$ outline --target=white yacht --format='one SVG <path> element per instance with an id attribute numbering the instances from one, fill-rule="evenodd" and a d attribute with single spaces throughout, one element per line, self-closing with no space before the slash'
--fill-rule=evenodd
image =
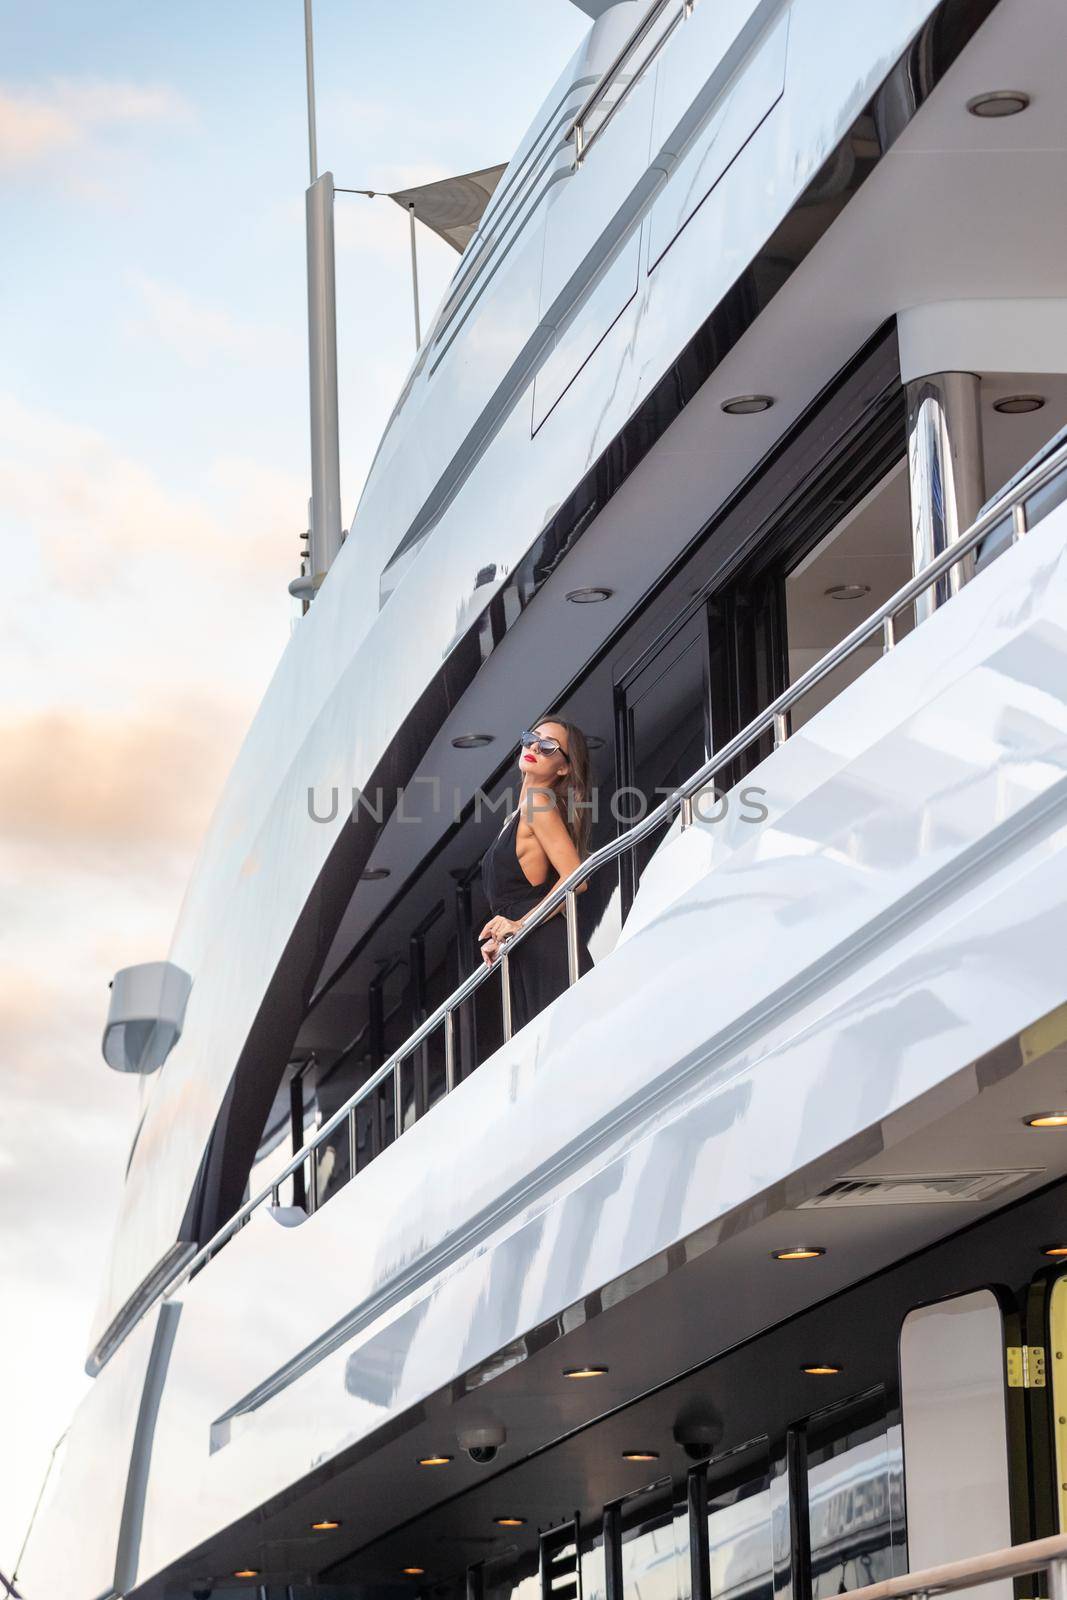
<path id="1" fill-rule="evenodd" d="M 110 1064 L 141 1075 L 142 1108 L 88 1365 L 95 1380 L 57 1455 L 15 1583 L 24 1600 L 180 1600 L 245 1593 L 276 1600 L 885 1600 L 981 1583 L 993 1600 L 1067 1596 L 1067 612 L 1067 5 L 1041 0 L 582 0 L 590 28 L 508 166 L 468 182 L 456 276 L 424 337 L 343 540 L 335 491 L 328 265 L 332 179 L 313 170 L 311 217 L 315 493 L 301 616 L 219 802 L 167 958 L 116 975 L 104 1041 Z M 580 724 L 595 747 L 594 851 L 544 908 L 568 919 L 571 984 L 523 1028 L 512 1027 L 507 957 L 482 966 L 480 861 L 516 791 L 519 732 L 550 716 Z M 577 977 L 579 933 L 595 963 Z"/>

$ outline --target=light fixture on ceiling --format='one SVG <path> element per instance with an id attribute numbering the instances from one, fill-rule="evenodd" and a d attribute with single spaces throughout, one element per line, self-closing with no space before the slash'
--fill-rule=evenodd
<path id="1" fill-rule="evenodd" d="M 843 601 L 860 599 L 871 593 L 871 585 L 860 583 L 845 583 L 832 585 L 825 589 L 824 593 L 827 598 Z"/>
<path id="2" fill-rule="evenodd" d="M 323 1519 L 312 1524 L 312 1531 L 320 1532 L 333 1531 L 339 1529 L 341 1525 L 340 1521 L 331 1519 Z"/>
<path id="3" fill-rule="evenodd" d="M 233 1573 L 234 1578 L 239 1579 L 249 1579 L 258 1577 L 260 1574 L 258 1569 L 240 1569 Z"/>
<path id="4" fill-rule="evenodd" d="M 451 1463 L 453 1459 L 451 1455 L 440 1454 L 434 1453 L 418 1459 L 417 1465 L 424 1467 L 440 1467 Z"/>
<path id="5" fill-rule="evenodd" d="M 504 1528 L 518 1528 L 526 1525 L 526 1519 L 521 1517 L 509 1516 L 501 1516 L 493 1519 L 496 1526 Z"/>
<path id="6" fill-rule="evenodd" d="M 771 408 L 774 403 L 773 397 L 763 394 L 748 394 L 736 396 L 722 402 L 720 407 L 724 413 L 733 416 L 743 416 L 763 413 Z"/>
<path id="7" fill-rule="evenodd" d="M 772 1252 L 772 1258 L 779 1261 L 797 1261 L 814 1259 L 825 1255 L 825 1248 L 806 1245 L 797 1245 Z"/>
<path id="8" fill-rule="evenodd" d="M 1067 1245 L 1061 1244 L 1042 1247 L 1042 1254 L 1048 1257 L 1057 1259 L 1067 1257 Z"/>
<path id="9" fill-rule="evenodd" d="M 568 602 L 576 604 L 586 604 L 599 603 L 605 601 L 612 596 L 613 592 L 610 588 L 599 586 L 590 586 L 575 589 L 566 593 L 565 597 Z"/>
<path id="10" fill-rule="evenodd" d="M 630 1462 L 652 1462 L 659 1459 L 659 1452 L 643 1450 L 645 1451 L 624 1451 L 621 1458 Z"/>
<path id="11" fill-rule="evenodd" d="M 586 1365 L 564 1370 L 563 1377 L 570 1379 L 585 1379 L 607 1375 L 609 1370 L 607 1366 L 593 1365 Z"/>
<path id="12" fill-rule="evenodd" d="M 1026 1126 L 1038 1129 L 1063 1128 L 1067 1127 L 1067 1111 L 1056 1110 L 1033 1114 L 1024 1119 Z"/>
<path id="13" fill-rule="evenodd" d="M 1038 411 L 1044 407 L 1046 403 L 1045 397 L 1035 394 L 1015 394 L 993 402 L 993 409 L 1000 414 L 1009 415 L 1024 415 Z"/>
<path id="14" fill-rule="evenodd" d="M 382 867 L 366 868 L 361 875 L 361 881 L 380 881 L 389 878 L 390 874 L 390 869 Z"/>
<path id="15" fill-rule="evenodd" d="M 587 735 L 586 741 L 587 749 L 591 751 L 600 749 L 604 747 L 605 741 L 603 738 L 593 735 Z"/>
<path id="16" fill-rule="evenodd" d="M 482 733 L 471 733 L 454 737 L 451 741 L 452 746 L 457 749 L 471 749 L 480 748 L 489 744 L 493 741 L 493 736 Z"/>
<path id="17" fill-rule="evenodd" d="M 403 1575 L 411 1577 L 424 1575 L 425 1569 L 418 1566 L 407 1566 L 402 1569 Z"/>
<path id="18" fill-rule="evenodd" d="M 843 1369 L 841 1365 L 825 1362 L 807 1364 L 802 1367 L 803 1374 L 817 1376 L 828 1376 L 840 1374 Z"/>
<path id="19" fill-rule="evenodd" d="M 998 90 L 983 93 L 973 97 L 967 103 L 967 110 L 971 115 L 982 118 L 991 119 L 1013 116 L 1027 109 L 1030 104 L 1030 97 L 1024 91 Z"/>

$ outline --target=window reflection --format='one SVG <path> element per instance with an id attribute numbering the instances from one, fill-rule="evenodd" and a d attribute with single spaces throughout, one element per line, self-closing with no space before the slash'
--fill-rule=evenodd
<path id="1" fill-rule="evenodd" d="M 710 1590 L 711 1600 L 773 1600 L 772 1508 L 769 1470 L 730 1488 L 719 1490 L 709 1483 L 708 1500 L 708 1536 Z"/>
<path id="2" fill-rule="evenodd" d="M 905 1569 L 904 1542 L 905 1538 L 903 1466 L 900 1426 L 887 1426 L 882 1419 L 854 1425 L 810 1450 L 808 1477 L 810 1552 L 813 1600 L 822 1600 L 887 1578 Z"/>
<path id="3" fill-rule="evenodd" d="M 688 1590 L 678 1582 L 678 1554 L 687 1550 L 688 1525 L 686 1507 L 672 1505 L 668 1490 L 655 1499 L 643 1497 L 625 1509 L 621 1548 L 621 1566 L 624 1600 L 676 1600 Z"/>

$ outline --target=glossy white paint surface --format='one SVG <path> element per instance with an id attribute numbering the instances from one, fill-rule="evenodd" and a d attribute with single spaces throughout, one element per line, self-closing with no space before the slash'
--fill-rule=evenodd
<path id="1" fill-rule="evenodd" d="M 305 622 L 287 650 L 234 768 L 187 896 L 170 957 L 194 977 L 183 1038 L 155 1083 L 130 1173 L 97 1334 L 173 1241 L 234 1064 L 292 927 L 341 827 L 308 825 L 307 786 L 360 786 L 452 643 L 477 570 L 489 560 L 510 571 L 590 462 L 594 460 L 770 233 L 930 9 L 930 0 L 880 6 L 858 23 L 851 0 L 793 0 L 786 92 L 652 275 L 597 353 L 596 399 L 587 390 L 596 362 L 588 364 L 531 443 L 529 381 L 518 394 L 507 389 L 515 299 L 502 277 L 499 330 L 508 345 L 502 358 L 496 347 L 489 288 L 480 314 L 491 320 L 458 363 L 417 379 L 373 470 L 350 537 Z M 492 403 L 499 414 L 475 473 L 458 487 L 441 521 L 379 616 L 375 577 L 463 441 L 455 430 Z M 731 448 L 722 493 L 746 470 L 745 452 Z M 824 382 L 843 356 L 826 344 L 819 352 Z M 596 146 L 579 177 L 591 184 Z M 530 294 L 530 282 L 518 273 L 513 293 Z M 564 279 L 566 261 L 545 268 Z M 371 678 L 381 687 L 373 698 L 364 692 Z M 788 424 L 785 405 L 772 426 Z M 766 448 L 753 431 L 750 449 Z"/>
<path id="2" fill-rule="evenodd" d="M 641 923 L 618 948 L 301 1228 L 280 1228 L 262 1211 L 182 1293 L 183 1313 L 158 1424 L 139 1581 L 605 1283 L 620 1283 L 683 1238 L 730 1236 L 729 1216 L 871 1125 L 914 1125 L 919 1098 L 1065 999 L 1058 921 L 1067 885 L 1067 510 L 1063 506 L 805 727 L 754 776 L 767 787 L 771 818 L 723 842 L 709 824 L 662 848 L 656 895 L 640 890 Z M 212 1436 L 212 1427 L 272 1377 L 278 1392 Z"/>

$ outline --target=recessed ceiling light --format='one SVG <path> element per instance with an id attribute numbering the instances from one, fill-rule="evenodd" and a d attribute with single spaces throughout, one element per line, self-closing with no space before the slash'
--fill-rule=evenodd
<path id="1" fill-rule="evenodd" d="M 418 1465 L 425 1467 L 438 1467 L 451 1463 L 453 1458 L 449 1455 L 437 1454 L 432 1454 L 422 1458 L 418 1458 Z"/>
<path id="2" fill-rule="evenodd" d="M 495 1525 L 506 1528 L 514 1528 L 525 1526 L 526 1522 L 526 1518 L 510 1516 L 493 1518 Z"/>
<path id="3" fill-rule="evenodd" d="M 983 118 L 998 118 L 1011 116 L 1026 110 L 1030 104 L 1030 97 L 1023 91 L 998 90 L 983 93 L 974 97 L 967 102 L 967 109 L 970 114 Z"/>
<path id="4" fill-rule="evenodd" d="M 493 741 L 493 735 L 472 733 L 454 737 L 451 741 L 453 747 L 459 749 L 470 749 L 479 748 L 487 745 Z"/>
<path id="5" fill-rule="evenodd" d="M 590 586 L 576 589 L 568 592 L 565 597 L 568 602 L 579 604 L 599 603 L 610 598 L 613 592 L 610 588 L 598 586 Z"/>
<path id="6" fill-rule="evenodd" d="M 324 1519 L 312 1524 L 312 1530 L 317 1532 L 332 1531 L 339 1529 L 341 1525 L 340 1521 L 328 1519 Z"/>
<path id="7" fill-rule="evenodd" d="M 837 1375 L 841 1373 L 843 1369 L 840 1365 L 829 1363 L 813 1363 L 803 1366 L 802 1370 L 805 1374 L 821 1376 Z"/>
<path id="8" fill-rule="evenodd" d="M 1035 1128 L 1062 1128 L 1067 1127 L 1067 1111 L 1058 1110 L 1034 1114 L 1024 1119 L 1027 1126 Z"/>
<path id="9" fill-rule="evenodd" d="M 627 1451 L 622 1453 L 622 1459 L 632 1462 L 651 1462 L 659 1459 L 659 1452 L 653 1451 Z"/>
<path id="10" fill-rule="evenodd" d="M 1061 1244 L 1042 1247 L 1042 1252 L 1045 1256 L 1053 1258 L 1060 1258 L 1067 1257 L 1067 1245 Z"/>
<path id="11" fill-rule="evenodd" d="M 238 1579 L 248 1579 L 260 1576 L 258 1569 L 242 1569 L 234 1572 L 233 1576 Z"/>
<path id="12" fill-rule="evenodd" d="M 1033 413 L 1043 408 L 1046 402 L 1043 396 L 1035 394 L 1018 394 L 1006 397 L 994 402 L 993 409 L 998 413 L 1010 415 L 1019 415 Z"/>
<path id="13" fill-rule="evenodd" d="M 605 741 L 602 737 L 593 735 L 587 735 L 586 742 L 588 751 L 598 750 L 604 747 Z"/>
<path id="14" fill-rule="evenodd" d="M 367 869 L 362 872 L 361 877 L 362 881 L 380 881 L 386 879 L 390 876 L 390 869 L 381 867 Z"/>
<path id="15" fill-rule="evenodd" d="M 750 394 L 733 397 L 721 403 L 721 409 L 725 414 L 737 416 L 759 414 L 770 409 L 774 403 L 773 397 L 762 394 Z"/>
<path id="16" fill-rule="evenodd" d="M 424 1574 L 425 1569 L 417 1566 L 409 1566 L 402 1569 L 403 1575 L 408 1576 L 420 1576 Z"/>
<path id="17" fill-rule="evenodd" d="M 871 585 L 859 583 L 835 584 L 825 589 L 824 593 L 826 597 L 836 600 L 853 600 L 862 598 L 871 592 Z"/>
<path id="18" fill-rule="evenodd" d="M 606 1375 L 609 1370 L 607 1366 L 589 1365 L 564 1370 L 563 1377 L 570 1379 L 582 1379 Z"/>
<path id="19" fill-rule="evenodd" d="M 772 1252 L 772 1258 L 781 1261 L 787 1261 L 808 1260 L 824 1256 L 826 1248 L 804 1245 L 795 1246 Z"/>

